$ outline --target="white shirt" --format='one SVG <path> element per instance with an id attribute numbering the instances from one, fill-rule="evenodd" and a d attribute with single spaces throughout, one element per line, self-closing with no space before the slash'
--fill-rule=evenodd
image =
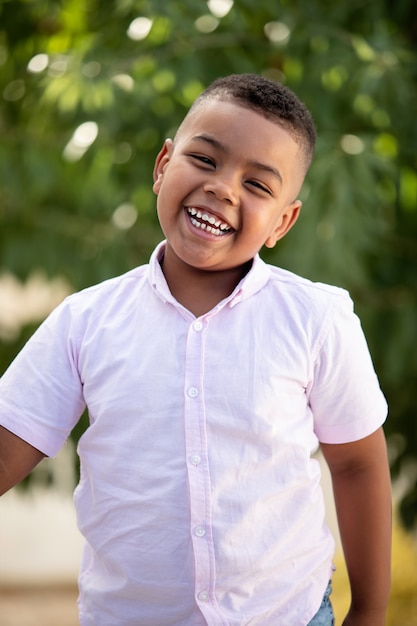
<path id="1" fill-rule="evenodd" d="M 339 443 L 358 439 L 373 433 L 385 420 L 386 408 L 359 323 L 345 290 L 313 283 L 265 263 L 257 256 L 249 273 L 230 296 L 198 320 L 171 296 L 158 261 L 164 249 L 161 243 L 148 264 L 67 298 L 39 329 L 0 381 L 0 423 L 51 457 L 58 452 L 87 404 L 91 424 L 80 439 L 81 479 L 74 495 L 79 527 L 86 541 L 80 576 L 80 621 L 82 626 L 279 626 L 305 626 L 317 611 L 331 573 L 334 543 L 325 523 L 318 462 L 311 457 L 320 442 Z"/>

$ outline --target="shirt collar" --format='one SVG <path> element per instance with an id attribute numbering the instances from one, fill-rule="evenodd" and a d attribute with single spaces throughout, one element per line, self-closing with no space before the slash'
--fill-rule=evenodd
<path id="1" fill-rule="evenodd" d="M 257 254 L 253 260 L 252 267 L 236 287 L 230 296 L 223 301 L 223 306 L 227 305 L 232 307 L 255 294 L 263 288 L 269 280 L 271 272 L 269 266 Z M 155 249 L 150 258 L 149 269 L 149 279 L 152 286 L 155 291 L 162 300 L 173 303 L 178 307 L 178 303 L 172 295 L 170 291 L 161 268 L 160 262 L 163 257 L 166 245 L 166 241 L 162 241 Z"/>

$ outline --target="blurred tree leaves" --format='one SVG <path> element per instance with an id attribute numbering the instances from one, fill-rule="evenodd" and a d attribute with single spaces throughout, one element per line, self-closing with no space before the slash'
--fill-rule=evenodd
<path id="1" fill-rule="evenodd" d="M 417 125 L 414 120 L 417 100 L 417 17 L 414 0 L 352 0 L 348 3 L 333 3 L 326 0 L 234 0 L 170 0 L 91 0 L 87 3 L 77 0 L 14 1 L 0 3 L 0 268 L 24 279 L 37 267 L 52 275 L 64 276 L 76 290 L 146 262 L 153 247 L 162 237 L 155 215 L 155 202 L 151 189 L 153 161 L 165 137 L 172 135 L 196 95 L 215 77 L 234 72 L 259 71 L 284 82 L 296 91 L 313 113 L 319 134 L 316 156 L 302 192 L 305 209 L 297 225 L 275 250 L 263 253 L 266 259 L 313 279 L 337 284 L 350 289 L 362 320 L 381 382 L 392 410 L 386 426 L 395 475 L 406 469 L 409 481 L 402 508 L 403 518 L 409 528 L 417 524 L 417 350 Z M 0 366 L 3 370 L 29 332 L 23 328 L 21 337 L 0 344 Z"/>

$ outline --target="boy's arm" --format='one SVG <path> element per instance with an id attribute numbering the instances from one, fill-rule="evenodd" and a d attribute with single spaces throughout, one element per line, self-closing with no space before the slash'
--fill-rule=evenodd
<path id="1" fill-rule="evenodd" d="M 384 626 L 390 590 L 391 534 L 391 486 L 385 438 L 381 427 L 375 433 L 358 441 L 345 444 L 320 444 L 331 473 L 339 527 L 351 589 L 351 606 L 342 626 Z"/>
<path id="2" fill-rule="evenodd" d="M 44 458 L 44 454 L 0 425 L 0 495 L 1 495 L 25 478 L 36 465 Z"/>

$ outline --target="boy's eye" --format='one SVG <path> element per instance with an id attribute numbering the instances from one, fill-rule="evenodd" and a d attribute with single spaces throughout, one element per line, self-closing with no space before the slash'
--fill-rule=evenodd
<path id="1" fill-rule="evenodd" d="M 202 155 L 194 154 L 190 154 L 190 157 L 206 165 L 213 166 L 214 168 L 215 164 L 214 161 L 209 157 Z"/>
<path id="2" fill-rule="evenodd" d="M 271 191 L 264 185 L 255 180 L 247 180 L 248 184 L 270 195 L 271 195 Z"/>

